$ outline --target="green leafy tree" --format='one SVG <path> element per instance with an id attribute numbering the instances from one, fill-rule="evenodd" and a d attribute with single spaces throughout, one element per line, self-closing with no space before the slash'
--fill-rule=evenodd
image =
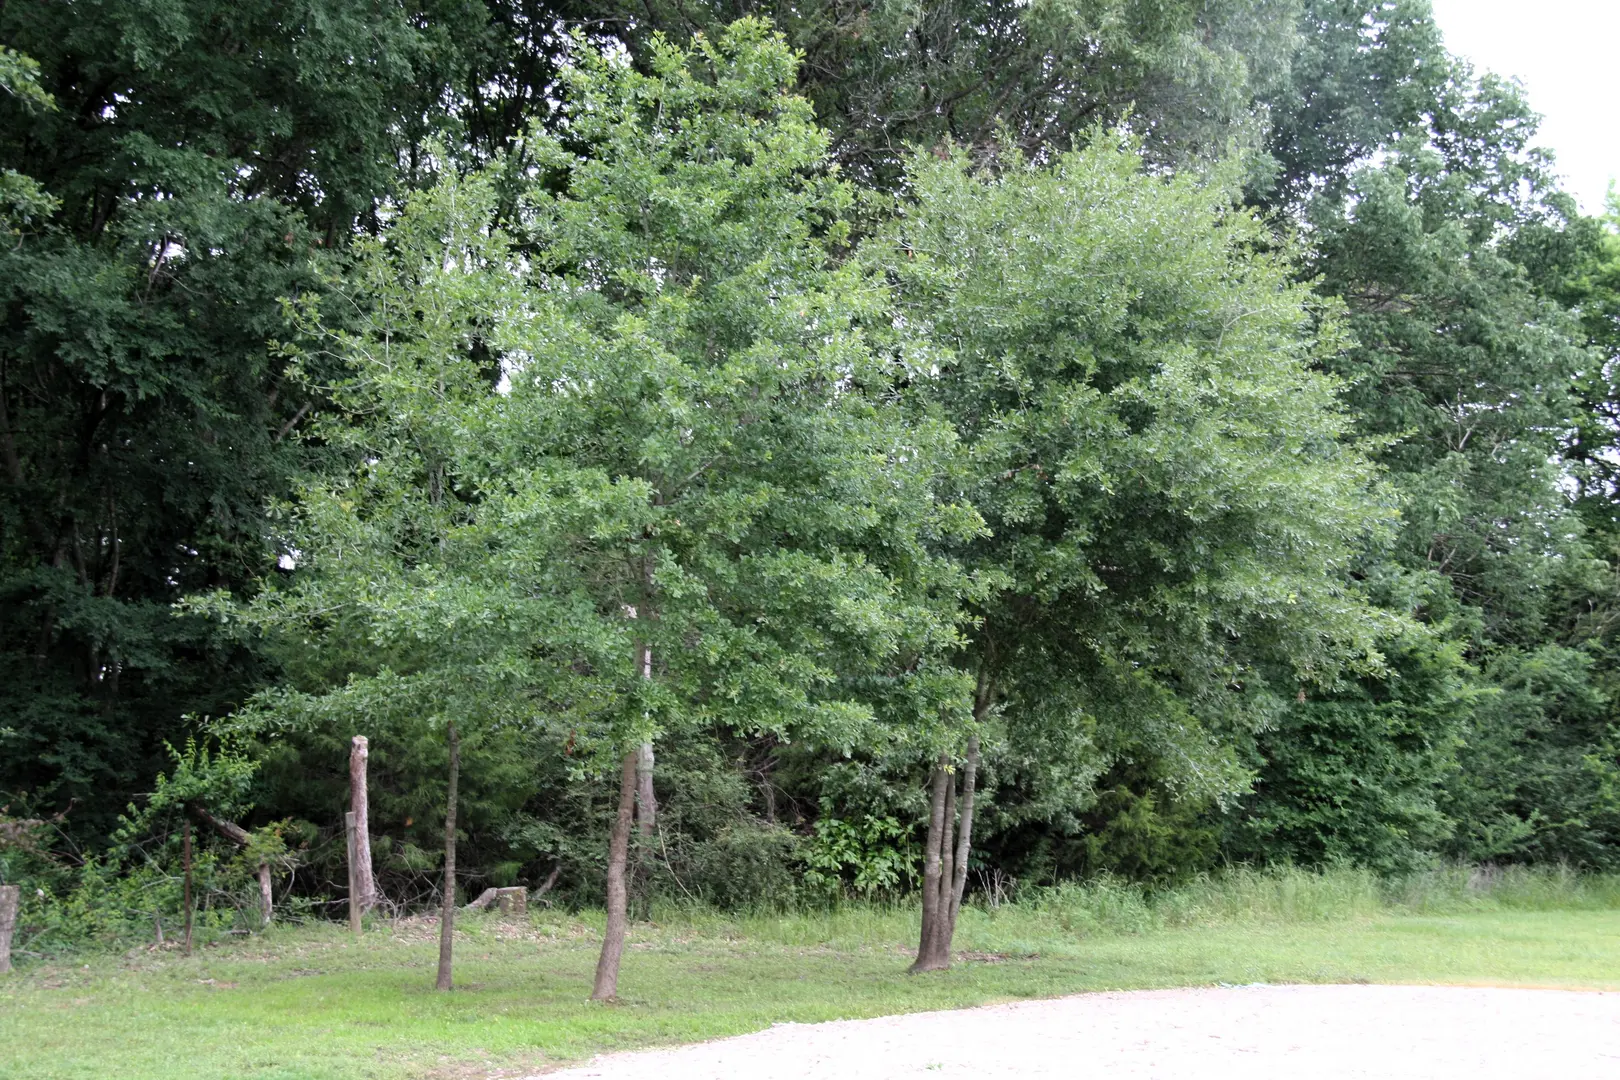
<path id="1" fill-rule="evenodd" d="M 21 228 L 49 216 L 55 211 L 57 203 L 33 178 L 10 167 L 4 167 L 0 174 L 0 219 L 13 237 L 21 236 Z M 39 65 L 32 58 L 0 45 L 0 90 L 25 112 L 32 113 L 55 110 L 55 99 L 39 85 Z"/>
<path id="2" fill-rule="evenodd" d="M 1006 150 L 992 168 L 975 168 L 962 153 L 913 159 L 903 216 L 865 254 L 894 279 L 907 331 L 937 348 L 937 366 L 915 370 L 910 392 L 924 414 L 950 418 L 963 443 L 965 462 L 953 481 L 990 527 L 956 554 L 995 588 L 975 608 L 974 630 L 961 662 L 977 676 L 976 717 L 982 725 L 999 712 L 1009 745 L 1067 747 L 1047 760 L 1090 756 L 1094 773 L 1109 762 L 1151 752 L 1172 759 L 1175 784 L 1185 792 L 1220 796 L 1241 790 L 1246 779 L 1232 756 L 1234 735 L 1266 720 L 1296 684 L 1331 685 L 1344 671 L 1377 668 L 1376 635 L 1390 625 L 1345 576 L 1355 552 L 1387 532 L 1394 515 L 1337 399 L 1339 383 L 1309 368 L 1338 338 L 1311 321 L 1315 304 L 1258 220 L 1232 206 L 1235 171 L 1163 179 L 1149 175 L 1137 146 L 1097 132 L 1086 146 L 1042 167 Z M 950 845 L 950 764 L 936 766 L 928 874 Z M 947 964 L 951 917 L 925 929 L 918 967 Z M 1088 783 L 1045 796 L 1078 805 L 1090 798 Z M 962 839 L 968 837 L 971 781 L 964 779 Z M 959 898 L 967 844 L 953 857 Z"/>
<path id="3" fill-rule="evenodd" d="M 1354 173 L 1345 198 L 1328 193 L 1311 208 L 1319 289 L 1346 302 L 1353 342 L 1325 363 L 1345 380 L 1359 431 L 1390 440 L 1378 455 L 1401 499 L 1404 523 L 1392 547 L 1369 552 L 1357 571 L 1383 606 L 1415 616 L 1436 641 L 1392 643 L 1389 678 L 1290 705 L 1275 729 L 1261 734 L 1254 747 L 1264 782 L 1235 823 L 1234 854 L 1312 861 L 1344 857 L 1395 870 L 1443 851 L 1466 858 L 1498 858 L 1532 851 L 1528 792 L 1514 794 L 1507 775 L 1538 773 L 1539 745 L 1594 746 L 1590 716 L 1555 735 L 1545 729 L 1578 714 L 1513 686 L 1524 668 L 1559 671 L 1558 700 L 1588 702 L 1587 666 L 1546 652 L 1559 633 L 1564 598 L 1583 589 L 1595 569 L 1566 493 L 1562 446 L 1582 414 L 1575 390 L 1594 363 L 1575 317 L 1551 290 L 1586 242 L 1586 229 L 1551 179 L 1546 156 L 1534 148 L 1535 119 L 1517 88 L 1454 62 L 1419 123 L 1390 142 L 1387 161 Z"/>
<path id="4" fill-rule="evenodd" d="M 954 142 L 990 151 L 998 137 L 1010 137 L 1032 154 L 1066 147 L 1092 124 L 1118 124 L 1128 116 L 1157 160 L 1176 161 L 1220 155 L 1232 139 L 1255 146 L 1262 134 L 1252 108 L 1257 94 L 1271 93 L 1297 44 L 1298 0 L 1085 0 L 1081 2 L 966 0 L 924 5 L 874 0 L 863 3 L 655 3 L 615 5 L 597 11 L 622 38 L 635 43 L 658 31 L 675 36 L 716 29 L 743 15 L 770 17 L 803 57 L 798 85 L 834 136 L 833 154 L 854 176 L 886 186 L 900 181 L 907 147 Z"/>
<path id="5" fill-rule="evenodd" d="M 967 690 L 940 656 L 958 643 L 956 597 L 968 584 L 935 550 L 980 527 L 972 510 L 937 498 L 934 479 L 953 442 L 949 427 L 908 415 L 893 394 L 901 368 L 865 331 L 891 322 L 884 285 L 857 263 L 837 261 L 852 194 L 826 162 L 826 136 L 792 95 L 793 55 L 759 23 L 745 21 L 686 50 L 658 42 L 649 75 L 582 44 L 565 92 L 566 142 L 537 132 L 507 166 L 532 179 L 518 219 L 495 229 L 500 176 L 447 181 L 413 200 L 364 259 L 365 319 L 329 340 L 355 374 L 328 390 L 345 415 L 319 429 L 357 463 L 340 479 L 305 485 L 285 524 L 287 579 L 244 610 L 290 654 L 310 654 L 305 687 L 263 692 L 238 723 L 328 725 L 353 712 L 402 714 L 488 739 L 546 730 L 590 772 L 615 771 L 620 780 L 607 866 L 608 929 L 593 996 L 614 997 L 625 930 L 632 822 L 650 822 L 651 746 L 729 730 L 843 746 L 962 707 Z M 447 826 L 443 985 L 448 983 L 453 826 Z"/>
<path id="6" fill-rule="evenodd" d="M 1301 208 L 1315 195 L 1341 196 L 1352 174 L 1374 154 L 1399 137 L 1421 128 L 1454 72 L 1454 61 L 1446 52 L 1428 0 L 1304 0 L 1296 49 L 1286 66 L 1285 74 L 1259 95 L 1269 119 L 1265 147 L 1269 159 L 1266 176 L 1257 180 L 1250 193 L 1265 205 Z"/>

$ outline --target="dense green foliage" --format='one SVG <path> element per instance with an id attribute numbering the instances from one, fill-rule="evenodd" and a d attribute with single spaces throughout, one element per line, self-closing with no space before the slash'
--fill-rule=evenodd
<path id="1" fill-rule="evenodd" d="M 168 4 L 10 5 L 0 16 L 0 41 L 32 59 L 53 104 L 7 94 L 0 101 L 0 159 L 25 168 L 52 211 L 11 211 L 16 238 L 3 252 L 4 328 L 0 346 L 0 421 L 5 477 L 0 493 L 0 714 L 6 715 L 0 787 L 43 809 L 75 805 L 74 828 L 86 840 L 111 831 L 113 813 L 162 766 L 162 740 L 178 738 L 186 713 L 223 713 L 268 675 L 259 660 L 222 641 L 200 620 L 175 619 L 170 605 L 199 588 L 249 589 L 268 564 L 263 521 L 267 497 L 284 490 L 298 459 L 292 435 L 309 406 L 284 380 L 270 341 L 288 333 L 277 299 L 307 289 L 341 237 L 399 181 L 395 168 L 423 39 L 403 13 L 350 2 L 214 4 L 177 0 Z"/>
<path id="2" fill-rule="evenodd" d="M 1449 57 L 1423 0 L 1086 0 L 1080 3 L 574 4 L 485 0 L 109 3 L 0 7 L 0 471 L 0 874 L 105 915 L 56 921 L 34 902 L 29 934 L 117 936 L 173 903 L 174 836 L 185 807 L 241 816 L 296 904 L 340 896 L 346 742 L 371 737 L 374 844 L 385 896 L 415 906 L 437 889 L 447 722 L 464 733 L 461 882 L 468 888 L 552 880 L 566 903 L 599 900 L 615 758 L 644 741 L 656 746 L 660 831 L 637 842 L 651 891 L 732 906 L 903 894 L 916 883 L 930 763 L 984 747 L 971 889 L 987 895 L 1107 872 L 1163 884 L 1227 861 L 1355 865 L 1406 873 L 1446 860 L 1620 866 L 1620 477 L 1620 214 L 1593 220 L 1559 191 L 1520 89 Z M 222 917 L 245 901 L 247 856 L 215 838 L 202 842 Z"/>

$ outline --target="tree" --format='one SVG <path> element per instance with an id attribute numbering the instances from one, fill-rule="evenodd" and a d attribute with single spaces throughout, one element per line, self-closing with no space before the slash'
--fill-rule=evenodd
<path id="1" fill-rule="evenodd" d="M 958 496 L 984 514 L 989 530 L 953 553 L 995 588 L 974 606 L 976 621 L 961 662 L 978 677 L 974 714 L 981 724 L 999 710 L 1010 742 L 1070 739 L 1101 762 L 1154 752 L 1174 760 L 1176 785 L 1189 792 L 1232 793 L 1245 784 L 1232 756 L 1234 734 L 1264 722 L 1296 685 L 1331 685 L 1345 671 L 1377 669 L 1376 634 L 1390 625 L 1345 576 L 1356 551 L 1388 531 L 1394 514 L 1337 398 L 1339 384 L 1308 366 L 1337 340 L 1331 324 L 1313 325 L 1315 304 L 1258 220 L 1232 206 L 1234 170 L 1165 180 L 1148 174 L 1138 145 L 1098 131 L 1085 146 L 1042 167 L 1007 149 L 992 167 L 974 167 L 963 152 L 912 159 L 903 214 L 864 254 L 892 275 L 907 330 L 939 351 L 938 369 L 916 369 L 910 391 L 920 411 L 950 418 L 965 449 Z M 966 844 L 949 856 L 950 764 L 936 765 L 928 857 L 955 861 L 959 897 Z M 942 929 L 926 927 L 918 967 L 948 964 L 949 914 Z M 959 796 L 966 839 L 972 786 Z"/>
<path id="2" fill-rule="evenodd" d="M 6 167 L 0 174 L 0 218 L 10 235 L 19 236 L 23 227 L 33 224 L 36 219 L 47 217 L 57 209 L 56 201 L 40 187 L 36 179 Z M 0 45 L 0 89 L 24 111 L 32 114 L 56 109 L 55 99 L 38 84 L 39 66 L 32 58 Z"/>
<path id="3" fill-rule="evenodd" d="M 1231 853 L 1308 861 L 1341 856 L 1396 870 L 1442 852 L 1465 858 L 1500 858 L 1534 849 L 1531 826 L 1553 783 L 1540 781 L 1544 748 L 1560 747 L 1544 769 L 1575 783 L 1583 774 L 1569 760 L 1598 750 L 1603 728 L 1594 715 L 1586 661 L 1555 646 L 1567 598 L 1590 591 L 1594 565 L 1563 486 L 1571 479 L 1561 458 L 1568 432 L 1583 429 L 1576 388 L 1596 367 L 1575 318 L 1554 293 L 1590 241 L 1534 143 L 1536 119 L 1515 87 L 1454 62 L 1416 125 L 1389 142 L 1386 161 L 1355 171 L 1343 197 L 1327 192 L 1310 209 L 1316 249 L 1308 268 L 1322 293 L 1344 299 L 1353 340 L 1325 364 L 1345 380 L 1360 432 L 1388 441 L 1378 455 L 1400 497 L 1404 522 L 1391 548 L 1369 551 L 1357 569 L 1383 607 L 1412 614 L 1434 640 L 1392 642 L 1389 678 L 1288 705 L 1287 715 L 1254 746 L 1267 782 L 1237 821 Z M 1557 797 L 1596 805 L 1599 776 L 1586 772 L 1587 795 Z"/>
<path id="4" fill-rule="evenodd" d="M 1269 91 L 1295 46 L 1298 0 L 1170 0 L 1090 0 L 1074 3 L 968 0 L 926 5 L 879 1 L 855 4 L 642 3 L 609 6 L 603 16 L 621 20 L 612 30 L 629 43 L 645 42 L 654 32 L 678 37 L 716 30 L 742 15 L 769 16 L 803 57 L 798 85 L 834 136 L 833 154 L 856 178 L 888 187 L 900 179 L 907 147 L 951 141 L 989 151 L 1000 133 L 1036 156 L 1049 148 L 1062 149 L 1090 125 L 1131 121 L 1156 159 L 1167 162 L 1219 155 L 1233 138 L 1253 143 L 1260 134 L 1251 109 L 1256 93 Z"/>
<path id="5" fill-rule="evenodd" d="M 528 178 L 521 219 L 495 227 L 502 175 L 447 180 L 411 203 L 365 256 L 362 324 L 327 337 L 354 376 L 326 389 L 345 413 L 316 429 L 356 463 L 344 477 L 305 485 L 284 529 L 287 581 L 248 605 L 244 615 L 292 653 L 312 653 L 308 688 L 262 692 L 240 722 L 323 724 L 353 710 L 436 717 L 491 738 L 543 727 L 591 772 L 615 766 L 621 780 L 609 850 L 608 928 L 593 997 L 614 997 L 627 917 L 626 876 L 642 746 L 711 731 L 759 732 L 847 747 L 889 717 L 932 716 L 964 695 L 940 653 L 955 646 L 959 574 L 932 550 L 979 527 L 972 510 L 935 498 L 934 480 L 952 441 L 948 427 L 909 416 L 892 393 L 902 368 L 867 339 L 890 319 L 885 290 L 861 265 L 836 261 L 852 193 L 826 164 L 826 136 L 792 95 L 793 55 L 759 23 L 746 21 L 684 49 L 657 42 L 650 75 L 580 43 L 563 110 L 569 142 L 537 132 L 505 168 Z"/>
<path id="6" fill-rule="evenodd" d="M 1302 209 L 1315 195 L 1342 196 L 1352 174 L 1392 141 L 1422 127 L 1454 72 L 1454 62 L 1445 49 L 1428 0 L 1305 0 L 1296 49 L 1283 75 L 1259 95 L 1270 121 L 1264 149 L 1271 160 L 1269 175 L 1255 183 L 1250 195 L 1266 206 Z"/>

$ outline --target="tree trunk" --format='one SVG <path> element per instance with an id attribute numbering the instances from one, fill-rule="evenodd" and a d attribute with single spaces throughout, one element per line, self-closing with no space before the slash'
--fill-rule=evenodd
<path id="1" fill-rule="evenodd" d="M 561 862 L 559 861 L 541 884 L 532 894 L 532 898 L 537 900 L 554 888 L 560 874 Z"/>
<path id="2" fill-rule="evenodd" d="M 189 956 L 192 950 L 193 942 L 192 879 L 192 849 L 190 821 L 182 818 L 183 899 L 184 921 L 184 934 L 183 945 L 185 954 Z"/>
<path id="3" fill-rule="evenodd" d="M 939 961 L 939 967 L 948 967 L 950 963 L 950 947 L 952 928 L 950 920 L 950 896 L 955 877 L 955 851 L 954 828 L 956 820 L 956 795 L 957 775 L 953 772 L 948 775 L 945 800 L 944 825 L 940 841 L 941 870 L 938 881 L 938 898 L 934 923 L 934 940 L 931 952 Z"/>
<path id="4" fill-rule="evenodd" d="M 657 808 L 653 785 L 654 753 L 651 740 L 643 740 L 637 756 L 636 797 L 635 813 L 637 842 L 635 870 L 631 890 L 639 918 L 650 918 L 650 893 L 651 861 Z M 653 655 L 651 646 L 646 640 L 635 643 L 634 661 L 637 675 L 644 681 L 652 680 Z M 646 607 L 645 598 L 641 605 L 623 605 L 628 618 L 636 619 Z"/>
<path id="5" fill-rule="evenodd" d="M 20 887 L 16 885 L 2 885 L 0 889 L 0 975 L 11 971 L 11 953 L 13 937 L 20 907 Z"/>
<path id="6" fill-rule="evenodd" d="M 947 790 L 950 783 L 946 757 L 942 752 L 933 770 L 929 828 L 926 836 L 922 908 L 922 922 L 918 954 L 910 970 L 914 973 L 938 969 L 948 965 L 948 957 L 939 957 L 938 952 L 942 865 L 942 853 L 947 842 L 945 835 L 948 825 L 945 816 Z"/>
<path id="7" fill-rule="evenodd" d="M 355 735 L 352 740 L 350 763 L 351 809 L 355 816 L 356 843 L 354 884 L 358 894 L 361 913 L 368 912 L 376 907 L 378 899 L 369 840 L 368 794 L 367 781 L 368 759 L 368 739 L 364 736 Z"/>
<path id="8" fill-rule="evenodd" d="M 947 957 L 964 893 L 971 845 L 977 773 L 980 757 L 979 740 L 977 734 L 969 737 L 966 764 L 962 779 L 962 795 L 959 815 L 955 874 L 950 893 L 949 930 L 944 941 Z"/>
<path id="9" fill-rule="evenodd" d="M 623 756 L 617 814 L 611 835 L 607 871 L 607 922 L 602 949 L 596 971 L 592 1000 L 611 1001 L 616 997 L 617 981 L 627 928 L 627 892 L 626 875 L 629 842 L 636 796 L 639 750 L 632 750 Z"/>
<path id="10" fill-rule="evenodd" d="M 456 827 L 459 769 L 459 739 L 455 725 L 452 720 L 447 726 L 447 737 L 449 752 L 449 767 L 446 811 L 444 877 L 442 890 L 440 942 L 436 989 L 448 992 L 452 987 L 453 941 L 456 907 L 455 900 L 456 876 Z"/>
<path id="11" fill-rule="evenodd" d="M 263 928 L 267 928 L 271 925 L 273 917 L 273 896 L 271 868 L 268 862 L 259 864 L 257 872 L 260 893 L 262 922 Z"/>
<path id="12" fill-rule="evenodd" d="M 484 910 L 496 902 L 500 891 L 498 887 L 488 887 L 473 900 L 465 905 L 465 910 Z"/>
<path id="13" fill-rule="evenodd" d="M 960 795 L 958 799 L 955 779 L 948 770 L 944 754 L 934 768 L 930 823 L 925 846 L 925 866 L 922 903 L 923 917 L 917 957 L 910 971 L 943 970 L 951 965 L 951 946 L 964 892 L 970 853 L 977 774 L 980 757 L 978 737 L 969 738 L 966 766 L 960 774 Z"/>
<path id="14" fill-rule="evenodd" d="M 636 808 L 637 853 L 635 889 L 639 918 L 650 919 L 650 902 L 651 876 L 657 808 L 653 785 L 654 765 L 654 750 L 651 741 L 643 741 L 637 755 L 637 785 Z"/>
<path id="15" fill-rule="evenodd" d="M 502 915 L 521 915 L 526 914 L 528 891 L 519 885 L 514 887 L 488 887 L 475 899 L 464 906 L 464 910 L 486 910 L 492 906 L 497 906 Z"/>
<path id="16" fill-rule="evenodd" d="M 348 874 L 349 927 L 351 932 L 358 936 L 362 933 L 362 916 L 360 894 L 358 883 L 356 814 L 352 811 L 345 812 L 346 855 Z"/>

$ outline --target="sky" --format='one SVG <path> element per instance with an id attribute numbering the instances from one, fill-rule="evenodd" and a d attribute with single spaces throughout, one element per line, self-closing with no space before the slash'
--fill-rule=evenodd
<path id="1" fill-rule="evenodd" d="M 1519 78 L 1526 87 L 1531 106 L 1544 116 L 1539 143 L 1555 152 L 1565 186 L 1589 213 L 1601 213 L 1610 179 L 1620 180 L 1620 63 L 1620 0 L 1431 0 L 1449 51 L 1470 59 L 1476 67 Z"/>

